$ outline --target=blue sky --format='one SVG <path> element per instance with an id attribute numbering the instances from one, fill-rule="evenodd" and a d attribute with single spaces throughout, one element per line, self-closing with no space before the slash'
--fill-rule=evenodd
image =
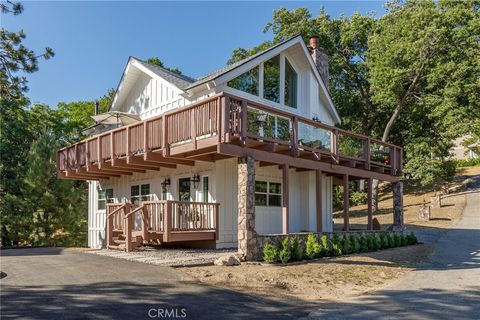
<path id="1" fill-rule="evenodd" d="M 49 2 L 32 1 L 24 3 L 24 13 L 18 16 L 2 15 L 1 26 L 11 31 L 23 29 L 27 36 L 25 45 L 39 53 L 46 46 L 52 47 L 57 55 L 49 61 L 40 61 L 40 71 L 29 76 L 30 91 L 26 94 L 33 103 L 40 102 L 53 106 L 62 101 L 93 100 L 105 94 L 109 88 L 116 88 L 129 55 L 144 59 L 157 55 L 167 66 L 179 67 L 186 75 L 197 77 L 224 66 L 235 48 L 253 46 L 265 40 L 273 39 L 271 33 L 263 34 L 263 28 L 267 22 L 271 21 L 273 10 L 282 7 L 290 8 L 307 7 L 315 16 L 323 5 L 331 16 L 350 15 L 357 10 L 363 14 L 374 11 L 381 15 L 384 11 L 382 1 L 329 1 L 307 2 L 296 1 L 284 2 L 125 2 Z"/>

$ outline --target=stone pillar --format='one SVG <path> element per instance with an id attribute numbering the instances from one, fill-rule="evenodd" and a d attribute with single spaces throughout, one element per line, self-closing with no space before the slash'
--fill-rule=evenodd
<path id="1" fill-rule="evenodd" d="M 393 199 L 393 220 L 392 231 L 403 231 L 405 227 L 404 224 L 403 200 L 403 182 L 399 181 L 392 183 Z"/>
<path id="2" fill-rule="evenodd" d="M 250 261 L 253 260 L 257 260 L 257 248 L 256 244 L 257 238 L 257 234 L 255 231 L 255 198 L 254 194 L 255 190 L 255 162 L 253 158 L 249 156 L 242 158 L 240 158 L 238 164 L 238 249 L 244 260 Z"/>

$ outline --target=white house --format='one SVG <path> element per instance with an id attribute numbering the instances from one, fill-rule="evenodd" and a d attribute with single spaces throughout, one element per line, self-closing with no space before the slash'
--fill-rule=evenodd
<path id="1" fill-rule="evenodd" d="M 131 57 L 127 64 L 110 110 L 138 115 L 142 121 L 94 136 L 58 151 L 58 174 L 60 178 L 89 180 L 88 243 L 90 247 L 120 244 L 123 249 L 126 241 L 117 241 L 122 234 L 128 243 L 139 244 L 146 241 L 196 243 L 218 248 L 243 246 L 240 242 L 253 238 L 251 234 L 270 234 L 312 232 L 332 232 L 332 190 L 334 182 L 348 186 L 348 180 L 360 179 L 398 182 L 401 169 L 401 148 L 337 128 L 340 119 L 325 84 L 328 83 L 328 62 L 318 45 L 318 38 L 313 37 L 307 48 L 301 36 L 296 36 L 248 58 L 198 79 L 193 79 Z M 347 201 L 345 205 L 344 230 L 349 230 Z M 371 212 L 368 227 L 371 228 Z"/>

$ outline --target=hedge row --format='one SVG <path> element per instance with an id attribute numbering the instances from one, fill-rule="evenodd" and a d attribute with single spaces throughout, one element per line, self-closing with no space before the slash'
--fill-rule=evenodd
<path id="1" fill-rule="evenodd" d="M 299 261 L 305 259 L 309 260 L 327 256 L 336 256 L 355 253 L 375 251 L 382 249 L 397 247 L 416 244 L 417 240 L 416 236 L 412 233 L 407 235 L 394 233 L 383 233 L 378 235 L 374 234 L 360 235 L 353 234 L 340 236 L 335 233 L 330 240 L 326 235 L 322 235 L 319 240 L 315 234 L 309 234 L 304 249 L 302 249 L 297 236 L 290 237 L 286 237 L 275 246 L 267 242 L 263 248 L 263 258 L 266 263 L 275 263 L 280 262 L 284 264 L 290 261 Z"/>

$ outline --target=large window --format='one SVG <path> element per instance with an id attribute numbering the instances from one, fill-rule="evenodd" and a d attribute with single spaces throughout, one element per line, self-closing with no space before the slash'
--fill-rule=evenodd
<path id="1" fill-rule="evenodd" d="M 150 185 L 148 184 L 144 184 L 140 185 L 135 185 L 131 186 L 131 203 L 136 204 L 134 205 L 139 205 L 141 201 L 146 201 L 150 200 Z"/>
<path id="2" fill-rule="evenodd" d="M 227 82 L 227 86 L 274 102 L 283 104 L 290 107 L 297 108 L 297 96 L 298 76 L 292 65 L 283 54 L 274 57 L 268 60 Z M 259 78 L 262 74 L 262 79 Z"/>
<path id="3" fill-rule="evenodd" d="M 288 61 L 289 60 L 285 58 L 285 84 L 284 101 L 285 105 L 295 108 L 297 107 L 297 75 L 295 71 Z"/>
<path id="4" fill-rule="evenodd" d="M 101 190 L 99 187 L 97 190 L 98 191 L 97 208 L 99 210 L 105 210 L 106 208 L 106 204 L 108 203 L 112 203 L 114 202 L 113 195 L 113 189 L 105 189 Z"/>
<path id="5" fill-rule="evenodd" d="M 269 60 L 264 63 L 264 85 L 263 96 L 265 99 L 273 101 L 279 103 L 280 101 L 280 56 L 275 56 Z"/>
<path id="6" fill-rule="evenodd" d="M 228 81 L 227 85 L 232 88 L 246 92 L 258 96 L 259 92 L 259 68 L 258 66 L 252 69 L 229 81 Z"/>
<path id="7" fill-rule="evenodd" d="M 261 181 L 255 181 L 255 205 L 260 206 L 281 206 L 281 183 Z"/>

